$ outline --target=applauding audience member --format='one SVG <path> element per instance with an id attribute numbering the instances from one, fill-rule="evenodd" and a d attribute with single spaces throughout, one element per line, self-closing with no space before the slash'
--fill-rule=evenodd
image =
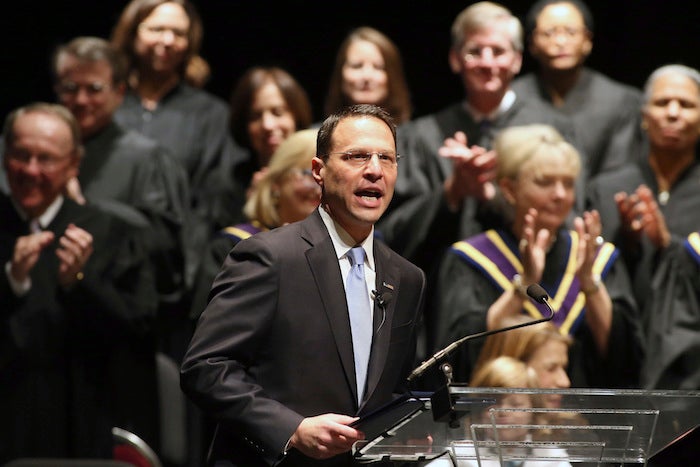
<path id="1" fill-rule="evenodd" d="M 635 293 L 640 309 L 644 309 L 654 270 L 660 254 L 673 243 L 682 243 L 689 234 L 700 229 L 700 165 L 696 157 L 700 132 L 700 72 L 683 65 L 665 65 L 651 73 L 644 88 L 644 105 L 641 112 L 642 127 L 646 136 L 645 150 L 630 163 L 612 172 L 601 175 L 592 181 L 588 191 L 588 205 L 600 212 L 604 236 L 622 251 L 629 270 L 633 274 Z"/>
<path id="2" fill-rule="evenodd" d="M 53 60 L 54 87 L 59 101 L 73 113 L 80 127 L 84 152 L 77 177 L 69 181 L 67 194 L 80 203 L 92 203 L 110 211 L 131 216 L 119 205 L 123 204 L 137 210 L 147 218 L 149 224 L 147 245 L 155 268 L 157 285 L 163 309 L 181 300 L 185 292 L 185 227 L 188 209 L 188 181 L 184 170 L 161 145 L 133 130 L 126 129 L 114 121 L 113 116 L 123 99 L 126 86 L 126 72 L 123 59 L 106 40 L 94 37 L 78 37 L 58 47 Z M 161 336 L 166 342 L 169 336 Z"/>
<path id="3" fill-rule="evenodd" d="M 439 349 L 462 336 L 496 328 L 507 317 L 525 313 L 538 318 L 543 314 L 529 299 L 524 290 L 528 284 L 539 283 L 551 297 L 550 303 L 556 312 L 553 321 L 561 332 L 573 336 L 574 343 L 570 353 L 572 385 L 583 387 L 629 387 L 637 385 L 641 354 L 641 338 L 638 315 L 624 263 L 618 259 L 615 247 L 599 238 L 602 228 L 597 211 L 586 212 L 574 220 L 574 229 L 567 228 L 566 222 L 574 204 L 575 185 L 580 169 L 580 159 L 577 152 L 554 128 L 544 125 L 526 125 L 505 129 L 498 136 L 494 146 L 499 155 L 498 180 L 500 190 L 511 209 L 511 216 L 506 228 L 489 230 L 454 244 L 447 253 L 441 266 L 434 304 L 437 314 L 434 325 L 436 345 Z M 454 353 L 455 377 L 463 381 L 468 379 L 483 345 L 482 341 L 472 340 Z"/>
<path id="4" fill-rule="evenodd" d="M 82 149 L 79 125 L 69 111 L 60 105 L 39 103 L 16 109 L 8 115 L 3 131 L 5 138 L 4 164 L 10 189 L 10 196 L 0 195 L 0 263 L 4 266 L 0 278 L 0 412 L 4 415 L 0 428 L 0 464 L 19 457 L 75 457 L 112 458 L 112 426 L 118 426 L 133 431 L 157 449 L 157 431 L 149 431 L 143 423 L 154 423 L 157 407 L 154 366 L 154 323 L 157 301 L 150 264 L 140 241 L 143 233 L 123 221 L 89 205 L 80 205 L 64 195 L 69 181 L 78 175 Z"/>

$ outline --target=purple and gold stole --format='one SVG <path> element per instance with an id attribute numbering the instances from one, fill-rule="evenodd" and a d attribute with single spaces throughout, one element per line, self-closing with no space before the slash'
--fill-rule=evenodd
<path id="1" fill-rule="evenodd" d="M 226 236 L 236 243 L 260 232 L 267 229 L 262 226 L 258 221 L 254 221 L 250 223 L 240 224 L 223 228 L 220 232 L 220 234 Z"/>
<path id="2" fill-rule="evenodd" d="M 513 289 L 513 278 L 515 274 L 522 274 L 523 270 L 516 247 L 506 242 L 504 233 L 496 230 L 490 230 L 452 245 L 452 251 L 485 275 L 501 291 Z M 565 241 L 567 252 L 563 266 L 554 284 L 541 284 L 550 296 L 549 302 L 555 312 L 553 322 L 559 329 L 562 334 L 574 334 L 582 322 L 585 308 L 585 296 L 580 290 L 580 285 L 576 273 L 576 257 L 578 241 L 577 231 L 562 231 L 559 241 Z M 610 243 L 606 242 L 599 247 L 593 267 L 593 273 L 605 277 L 618 255 L 617 249 Z M 534 318 L 543 318 L 542 312 L 530 300 L 524 300 L 524 310 Z"/>
<path id="3" fill-rule="evenodd" d="M 691 256 L 696 262 L 700 263 L 700 232 L 694 232 L 689 234 L 684 243 L 685 248 Z"/>

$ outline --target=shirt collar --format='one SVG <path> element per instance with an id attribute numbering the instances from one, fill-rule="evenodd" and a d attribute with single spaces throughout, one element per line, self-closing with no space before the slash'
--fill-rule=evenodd
<path id="1" fill-rule="evenodd" d="M 47 208 L 37 219 L 42 229 L 44 229 L 53 221 L 57 214 L 63 203 L 64 199 L 63 195 L 59 195 Z M 23 220 L 28 222 L 32 220 L 23 210 L 16 201 L 12 197 L 12 203 L 20 216 Z"/>
<path id="2" fill-rule="evenodd" d="M 319 206 L 318 210 L 331 238 L 336 254 L 338 260 L 345 257 L 347 253 L 352 247 L 357 246 L 345 229 L 337 223 L 323 207 Z M 373 248 L 374 226 L 369 234 L 361 244 L 366 254 L 366 263 L 368 267 L 374 271 L 375 267 L 373 252 Z"/>
<path id="3" fill-rule="evenodd" d="M 501 115 L 507 112 L 511 108 L 515 101 L 516 97 L 515 92 L 510 88 L 505 94 L 498 107 L 488 114 L 481 113 L 469 104 L 469 100 L 465 101 L 465 107 L 467 111 L 472 117 L 478 123 L 484 120 L 494 121 Z"/>

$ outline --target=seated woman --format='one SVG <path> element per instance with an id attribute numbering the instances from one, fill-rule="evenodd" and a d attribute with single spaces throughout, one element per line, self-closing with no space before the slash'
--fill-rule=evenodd
<path id="1" fill-rule="evenodd" d="M 500 356 L 509 356 L 522 361 L 535 371 L 538 379 L 539 387 L 550 389 L 565 389 L 570 387 L 571 383 L 567 373 L 568 365 L 568 353 L 573 341 L 571 336 L 560 333 L 556 326 L 549 321 L 537 324 L 518 328 L 505 332 L 491 335 L 486 338 L 482 349 L 475 364 L 474 370 L 475 374 L 491 360 Z M 507 317 L 498 324 L 498 328 L 522 324 L 532 320 L 528 316 L 522 314 Z M 543 396 L 543 403 L 545 407 L 555 408 L 560 406 L 561 396 L 557 394 L 548 394 Z"/>
<path id="2" fill-rule="evenodd" d="M 268 169 L 254 187 L 243 209 L 248 222 L 227 227 L 219 231 L 210 242 L 203 257 L 195 288 L 190 316 L 196 320 L 206 305 L 208 294 L 214 279 L 230 250 L 241 240 L 263 230 L 268 230 L 289 223 L 302 220 L 317 208 L 320 201 L 321 190 L 311 175 L 311 161 L 316 152 L 316 129 L 306 129 L 294 133 L 281 143 L 270 160 Z"/>
<path id="3" fill-rule="evenodd" d="M 465 423 L 467 441 L 454 444 L 454 455 L 456 459 L 439 458 L 427 464 L 430 467 L 454 465 L 468 467 L 480 465 L 482 467 L 500 466 L 499 453 L 495 447 L 482 445 L 475 448 L 475 442 L 498 440 L 502 445 L 501 455 L 506 465 L 516 465 L 520 467 L 552 466 L 559 467 L 570 467 L 570 463 L 565 460 L 568 456 L 565 450 L 554 446 L 548 447 L 526 447 L 512 446 L 512 443 L 520 441 L 530 443 L 538 438 L 536 430 L 528 426 L 539 424 L 537 412 L 530 410 L 541 406 L 541 402 L 535 394 L 514 391 L 500 396 L 496 404 L 472 415 L 470 423 Z M 538 387 L 538 377 L 534 370 L 518 359 L 508 356 L 499 356 L 484 363 L 474 374 L 468 386 L 490 388 L 516 388 L 533 389 Z M 538 458 L 548 458 L 548 460 L 532 460 Z M 504 446 L 511 443 L 511 447 Z M 477 436 L 473 439 L 472 433 Z"/>
<path id="4" fill-rule="evenodd" d="M 508 228 L 490 230 L 454 244 L 447 252 L 440 268 L 435 297 L 436 318 L 434 322 L 436 348 L 441 348 L 463 336 L 497 328 L 503 318 L 525 313 L 536 319 L 543 316 L 526 295 L 526 285 L 538 283 L 546 290 L 555 313 L 553 321 L 561 333 L 571 335 L 574 341 L 569 354 L 571 383 L 579 387 L 626 387 L 638 385 L 638 376 L 642 352 L 638 316 L 628 276 L 622 261 L 617 261 L 617 248 L 600 238 L 601 226 L 597 211 L 586 212 L 574 219 L 574 229 L 568 229 L 566 223 L 575 201 L 575 186 L 580 170 L 580 159 L 577 151 L 553 127 L 545 125 L 508 127 L 497 136 L 494 144 L 499 160 L 497 179 L 509 211 L 504 223 Z M 475 339 L 462 346 L 451 356 L 456 380 L 468 380 L 484 341 Z"/>
<path id="5" fill-rule="evenodd" d="M 567 373 L 569 360 L 568 354 L 573 341 L 571 336 L 564 334 L 551 322 L 544 322 L 529 326 L 525 326 L 489 336 L 484 340 L 484 345 L 475 365 L 474 373 L 477 374 L 494 359 L 503 356 L 513 357 L 523 362 L 536 373 L 539 387 L 545 389 L 568 389 L 572 385 Z M 554 425 L 579 426 L 588 424 L 587 420 L 580 414 L 575 411 L 562 410 L 549 412 L 538 417 L 543 424 Z M 538 439 L 574 439 L 586 441 L 595 441 L 595 439 L 586 438 L 586 430 L 547 429 L 538 430 Z M 562 405 L 562 394 L 554 392 L 542 394 L 539 399 L 543 407 L 550 409 L 559 409 Z M 499 328 L 523 324 L 533 320 L 524 314 L 505 317 L 498 325 Z"/>

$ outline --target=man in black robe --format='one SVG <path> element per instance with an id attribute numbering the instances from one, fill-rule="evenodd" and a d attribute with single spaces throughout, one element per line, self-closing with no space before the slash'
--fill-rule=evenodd
<path id="1" fill-rule="evenodd" d="M 570 118 L 575 126 L 578 140 L 588 157 L 585 166 L 587 179 L 620 166 L 636 153 L 639 142 L 639 110 L 642 104 L 642 92 L 635 87 L 618 82 L 584 65 L 592 49 L 594 21 L 591 12 L 581 0 L 540 0 L 531 7 L 526 16 L 525 25 L 530 54 L 538 64 L 538 70 L 519 77 L 513 81 L 513 88 L 518 95 L 524 95 Z"/>
<path id="2" fill-rule="evenodd" d="M 378 224 L 378 232 L 392 248 L 425 270 L 431 283 L 437 273 L 438 263 L 451 243 L 502 224 L 502 202 L 492 181 L 497 157 L 491 149 L 493 138 L 501 129 L 515 125 L 546 123 L 556 127 L 568 141 L 577 146 L 573 128 L 565 117 L 511 90 L 511 82 L 521 68 L 523 43 L 522 27 L 518 19 L 502 5 L 490 2 L 480 2 L 464 9 L 452 24 L 452 45 L 448 55 L 451 70 L 462 78 L 466 98 L 436 112 L 401 125 L 398 131 L 400 161 L 394 199 L 387 214 Z"/>
<path id="3" fill-rule="evenodd" d="M 0 194 L 0 264 L 4 265 L 0 278 L 0 412 L 4 421 L 0 426 L 0 464 L 18 457 L 112 457 L 112 426 L 118 426 L 131 431 L 143 426 L 140 421 L 156 403 L 155 390 L 148 382 L 154 352 L 134 353 L 134 343 L 151 342 L 157 301 L 150 264 L 140 241 L 142 233 L 130 224 L 90 205 L 80 205 L 64 195 L 69 180 L 77 175 L 82 152 L 78 125 L 69 111 L 60 105 L 39 103 L 18 109 L 9 115 L 4 126 L 5 146 L 3 161 L 11 196 Z M 151 443 L 156 433 L 141 433 Z"/>
<path id="4" fill-rule="evenodd" d="M 114 113 L 123 100 L 126 87 L 126 72 L 122 57 L 103 39 L 92 37 L 78 37 L 58 48 L 53 61 L 55 89 L 59 101 L 71 111 L 80 125 L 85 153 L 78 176 L 69 182 L 69 196 L 81 203 L 90 202 L 115 213 L 130 216 L 119 204 L 124 204 L 136 209 L 146 217 L 151 228 L 148 235 L 149 247 L 155 268 L 160 305 L 161 348 L 178 360 L 189 338 L 189 331 L 186 324 L 187 292 L 185 281 L 185 259 L 189 194 L 187 176 L 183 168 L 163 146 L 133 130 L 125 129 L 114 120 Z"/>

